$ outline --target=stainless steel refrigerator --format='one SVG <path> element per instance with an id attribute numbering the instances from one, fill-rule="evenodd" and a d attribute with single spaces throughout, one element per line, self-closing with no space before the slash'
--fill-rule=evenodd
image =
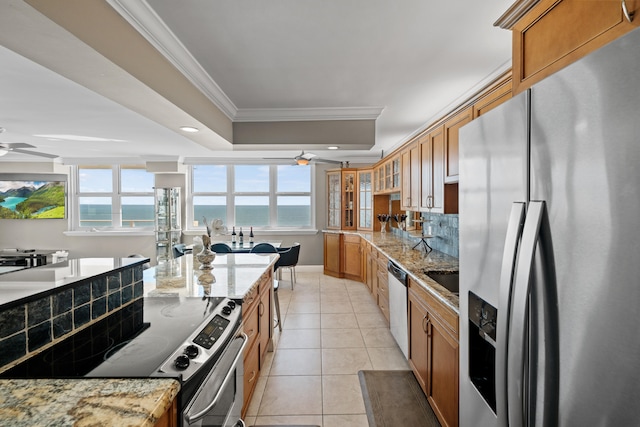
<path id="1" fill-rule="evenodd" d="M 460 129 L 460 426 L 640 426 L 640 30 L 635 30 L 562 70 Z"/>

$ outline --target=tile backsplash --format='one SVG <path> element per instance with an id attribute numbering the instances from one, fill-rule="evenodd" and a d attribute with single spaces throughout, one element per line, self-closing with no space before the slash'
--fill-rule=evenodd
<path id="1" fill-rule="evenodd" d="M 113 272 L 75 283 L 72 287 L 61 289 L 49 295 L 9 309 L 0 311 L 0 371 L 12 364 L 39 350 L 71 335 L 87 325 L 102 318 L 123 306 L 143 296 L 142 266 L 137 265 L 117 272 Z"/>
<path id="2" fill-rule="evenodd" d="M 434 249 L 444 253 L 455 257 L 459 257 L 459 218 L 457 214 L 422 213 L 422 218 L 426 220 L 430 220 L 433 229 L 432 233 L 435 237 L 427 240 L 429 245 Z M 402 236 L 414 240 L 417 244 L 420 239 L 410 235 L 406 232 L 393 228 L 393 232 Z M 426 230 L 426 222 L 425 227 Z"/>

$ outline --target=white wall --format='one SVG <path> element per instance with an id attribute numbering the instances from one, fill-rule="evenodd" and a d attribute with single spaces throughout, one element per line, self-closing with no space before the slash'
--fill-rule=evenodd
<path id="1" fill-rule="evenodd" d="M 69 251 L 71 257 L 119 257 L 134 254 L 141 254 L 154 260 L 155 256 L 155 240 L 153 235 L 145 236 L 115 236 L 97 235 L 67 236 L 63 233 L 68 230 L 67 220 L 20 220 L 0 219 L 0 248 L 45 249 L 64 249 Z M 319 232 L 314 235 L 268 235 L 269 239 L 282 241 L 283 247 L 295 242 L 301 242 L 300 265 L 323 265 L 323 234 Z M 326 184 L 325 171 L 329 169 L 328 165 L 318 164 L 316 168 L 316 228 L 321 231 L 326 225 Z M 70 173 L 70 167 L 45 163 L 2 163 L 1 173 Z M 158 173 L 156 177 L 156 186 L 168 186 L 181 187 L 184 195 L 185 175 L 181 173 Z M 184 236 L 183 241 L 191 244 L 192 236 Z M 182 218 L 186 218 L 183 205 Z"/>

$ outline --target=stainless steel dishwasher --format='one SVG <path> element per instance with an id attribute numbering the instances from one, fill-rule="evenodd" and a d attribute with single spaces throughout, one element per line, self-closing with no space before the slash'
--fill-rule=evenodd
<path id="1" fill-rule="evenodd" d="M 389 305 L 390 325 L 390 331 L 404 355 L 408 359 L 408 304 L 407 281 L 407 273 L 399 266 L 391 261 L 388 261 L 388 268 Z"/>

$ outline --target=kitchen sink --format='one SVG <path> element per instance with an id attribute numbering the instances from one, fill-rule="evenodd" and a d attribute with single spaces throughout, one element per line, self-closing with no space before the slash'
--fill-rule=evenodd
<path id="1" fill-rule="evenodd" d="M 443 272 L 425 271 L 426 275 L 451 292 L 457 295 L 459 292 L 459 272 Z"/>

